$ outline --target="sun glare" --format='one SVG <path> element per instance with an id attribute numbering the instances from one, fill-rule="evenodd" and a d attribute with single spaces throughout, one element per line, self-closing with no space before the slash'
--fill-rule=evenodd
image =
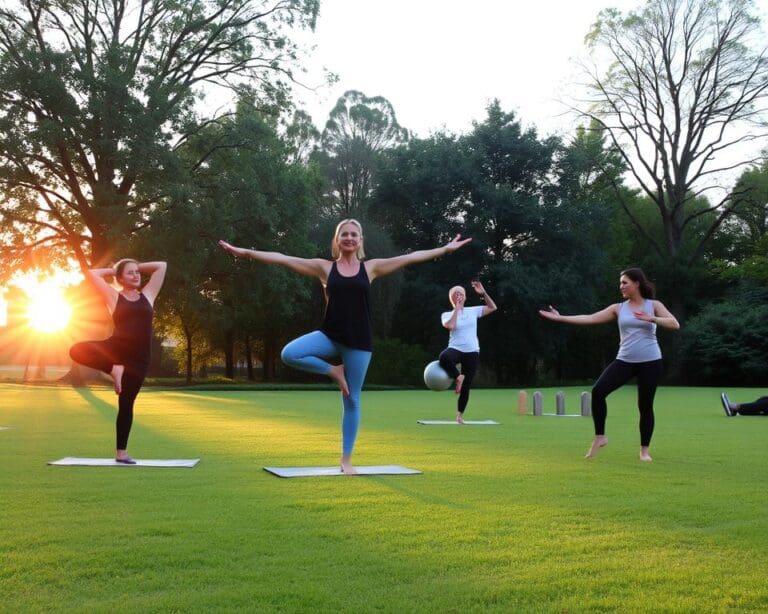
<path id="1" fill-rule="evenodd" d="M 57 332 L 65 328 L 69 322 L 72 314 L 72 309 L 64 297 L 62 288 L 50 283 L 40 283 L 30 294 L 30 301 L 27 313 L 29 325 L 40 332 L 49 333 Z"/>
<path id="2" fill-rule="evenodd" d="M 69 324 L 73 311 L 64 294 L 64 286 L 72 283 L 64 272 L 59 272 L 44 279 L 35 274 L 29 274 L 20 276 L 15 280 L 15 284 L 23 289 L 27 296 L 29 301 L 26 313 L 27 321 L 30 327 L 40 333 L 55 333 L 63 330 Z"/>

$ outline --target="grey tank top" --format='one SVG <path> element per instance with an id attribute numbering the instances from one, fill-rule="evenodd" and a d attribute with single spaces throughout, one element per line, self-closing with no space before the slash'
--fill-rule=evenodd
<path id="1" fill-rule="evenodd" d="M 618 324 L 620 335 L 620 344 L 617 359 L 630 363 L 638 363 L 658 360 L 662 358 L 661 351 L 656 336 L 656 324 L 636 318 L 627 300 L 620 305 L 618 320 Z M 651 299 L 645 299 L 642 309 L 646 314 L 653 315 L 653 303 Z"/>

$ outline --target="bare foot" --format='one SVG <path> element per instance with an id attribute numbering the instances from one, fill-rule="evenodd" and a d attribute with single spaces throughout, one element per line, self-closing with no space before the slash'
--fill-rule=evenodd
<path id="1" fill-rule="evenodd" d="M 596 455 L 599 449 L 606 446 L 608 442 L 606 437 L 603 435 L 596 435 L 592 443 L 588 452 L 586 453 L 585 458 L 594 458 Z"/>
<path id="2" fill-rule="evenodd" d="M 457 413 L 456 421 L 460 424 L 465 424 L 465 422 L 463 418 L 463 414 L 461 413 Z"/>
<path id="3" fill-rule="evenodd" d="M 120 463 L 129 464 L 136 464 L 136 461 L 128 455 L 126 450 L 116 449 L 115 460 Z"/>
<path id="4" fill-rule="evenodd" d="M 647 446 L 641 446 L 639 456 L 640 460 L 644 462 L 650 462 L 653 460 L 649 453 L 649 450 Z"/>
<path id="5" fill-rule="evenodd" d="M 124 371 L 124 365 L 113 365 L 113 367 L 110 374 L 114 381 L 114 388 L 117 395 L 121 394 L 122 390 L 122 378 Z"/>
<path id="6" fill-rule="evenodd" d="M 465 376 L 465 375 L 461 374 L 459 375 L 458 375 L 455 381 L 455 392 L 456 394 L 460 394 Z"/>
<path id="7" fill-rule="evenodd" d="M 343 364 L 331 367 L 331 369 L 328 373 L 328 377 L 338 385 L 341 391 L 344 396 L 349 396 L 349 390 L 348 385 L 345 378 L 344 372 L 344 368 Z"/>
<path id="8" fill-rule="evenodd" d="M 346 475 L 358 475 L 356 469 L 352 466 L 351 462 L 351 458 L 348 456 L 343 456 L 341 460 L 340 467 L 342 472 Z"/>

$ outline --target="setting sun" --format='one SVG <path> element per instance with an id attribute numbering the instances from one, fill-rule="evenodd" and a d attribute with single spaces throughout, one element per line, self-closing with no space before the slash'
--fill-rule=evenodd
<path id="1" fill-rule="evenodd" d="M 49 333 L 57 332 L 65 328 L 69 322 L 72 314 L 72 309 L 64 297 L 62 288 L 52 283 L 41 283 L 28 290 L 30 301 L 27 312 L 27 316 L 30 326 L 40 332 Z"/>
<path id="2" fill-rule="evenodd" d="M 13 279 L 12 283 L 23 290 L 27 298 L 27 305 L 24 313 L 27 325 L 38 333 L 51 334 L 63 331 L 69 324 L 73 314 L 73 308 L 65 294 L 65 287 L 71 286 L 73 282 L 77 279 L 76 274 L 57 270 L 52 273 L 44 276 L 39 272 L 35 271 L 18 275 Z"/>

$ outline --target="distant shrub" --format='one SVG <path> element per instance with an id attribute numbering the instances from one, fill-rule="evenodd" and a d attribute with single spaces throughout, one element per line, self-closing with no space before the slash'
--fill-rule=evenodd
<path id="1" fill-rule="evenodd" d="M 741 297 L 706 306 L 698 315 L 690 319 L 683 330 L 679 357 L 684 380 L 693 384 L 719 385 L 723 384 L 747 386 L 764 385 L 768 371 L 768 305 L 764 296 Z"/>
<path id="2" fill-rule="evenodd" d="M 375 339 L 373 356 L 365 383 L 375 384 L 394 385 L 423 387 L 423 371 L 427 363 L 437 358 L 431 356 L 420 346 L 408 344 L 395 338 Z"/>

